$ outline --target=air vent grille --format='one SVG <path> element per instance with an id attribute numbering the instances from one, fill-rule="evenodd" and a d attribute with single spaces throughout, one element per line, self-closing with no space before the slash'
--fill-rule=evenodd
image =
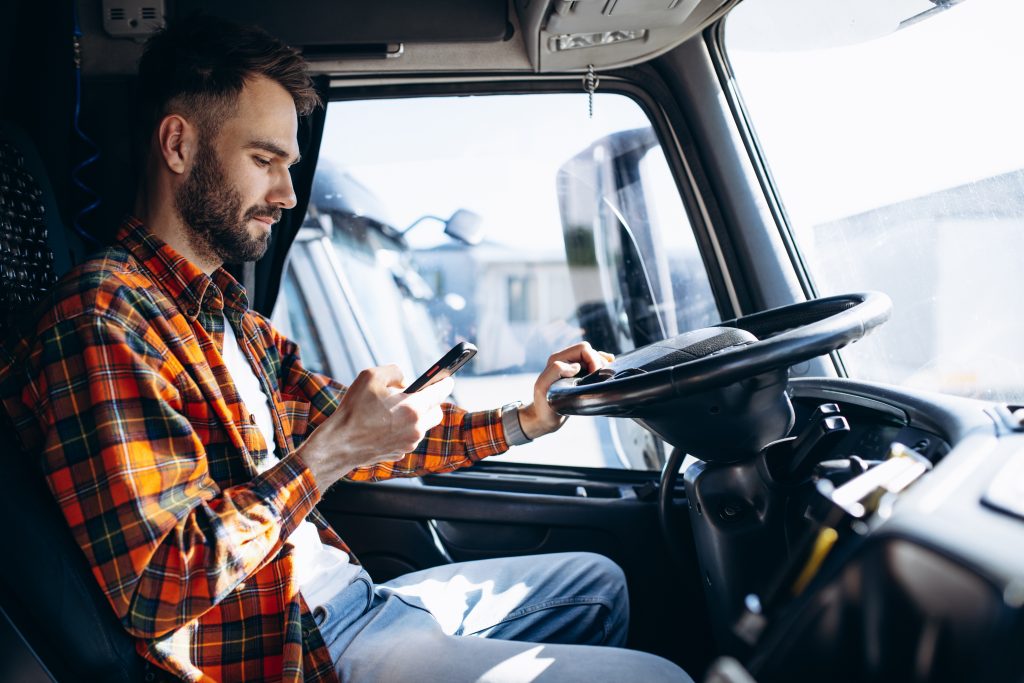
<path id="1" fill-rule="evenodd" d="M 166 10 L 166 0 L 102 0 L 102 13 L 104 29 L 110 36 L 137 39 L 144 39 L 152 35 L 164 25 Z"/>

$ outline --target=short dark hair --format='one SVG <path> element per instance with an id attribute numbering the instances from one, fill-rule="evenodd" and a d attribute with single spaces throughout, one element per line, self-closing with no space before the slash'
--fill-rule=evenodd
<path id="1" fill-rule="evenodd" d="M 307 65 L 300 53 L 257 26 L 237 24 L 211 15 L 195 14 L 160 31 L 148 40 L 139 64 L 139 99 L 138 123 L 144 151 L 158 122 L 169 113 L 180 113 L 194 121 L 203 135 L 215 135 L 221 121 L 230 116 L 247 79 L 263 76 L 276 82 L 291 94 L 300 117 L 308 114 L 322 102 L 307 71 Z"/>

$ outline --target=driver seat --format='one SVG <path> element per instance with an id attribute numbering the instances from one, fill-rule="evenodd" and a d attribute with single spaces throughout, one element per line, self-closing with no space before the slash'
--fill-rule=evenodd
<path id="1" fill-rule="evenodd" d="M 150 682 L 171 680 L 170 675 L 141 658 L 93 576 L 85 558 L 74 539 L 39 470 L 34 455 L 23 452 L 6 412 L 0 409 L 0 453 L 4 454 L 4 488 L 0 500 L 0 518 L 8 520 L 4 533 L 8 554 L 0 564 L 0 609 L 53 680 L 64 681 Z M 32 311 L 60 273 L 68 269 L 82 249 L 60 222 L 56 204 L 41 162 L 30 139 L 15 125 L 0 121 L 0 334 L 7 336 L 17 320 L 31 321 Z"/>

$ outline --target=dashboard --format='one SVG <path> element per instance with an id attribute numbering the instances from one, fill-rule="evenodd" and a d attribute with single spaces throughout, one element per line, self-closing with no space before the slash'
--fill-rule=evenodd
<path id="1" fill-rule="evenodd" d="M 805 680 L 860 681 L 1020 681 L 1024 669 L 1024 545 L 1024 428 L 1008 410 L 982 401 L 920 394 L 845 379 L 792 380 L 790 389 L 796 415 L 795 439 L 766 449 L 757 462 L 692 467 L 684 473 L 696 545 L 717 640 L 726 652 L 742 660 L 758 682 Z M 873 482 L 866 508 L 840 505 L 839 494 L 898 453 L 913 467 L 889 493 Z M 817 442 L 804 477 L 783 477 L 792 463 L 772 458 L 773 450 L 791 457 L 807 433 Z M 812 433 L 825 405 L 827 415 L 842 416 L 845 428 Z"/>

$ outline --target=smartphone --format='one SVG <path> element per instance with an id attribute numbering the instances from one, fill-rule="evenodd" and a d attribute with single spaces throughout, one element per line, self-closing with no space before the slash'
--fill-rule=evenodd
<path id="1" fill-rule="evenodd" d="M 477 353 L 477 348 L 470 342 L 461 342 L 451 349 L 429 369 L 405 389 L 405 393 L 414 393 L 434 383 L 452 375 L 456 372 Z"/>

